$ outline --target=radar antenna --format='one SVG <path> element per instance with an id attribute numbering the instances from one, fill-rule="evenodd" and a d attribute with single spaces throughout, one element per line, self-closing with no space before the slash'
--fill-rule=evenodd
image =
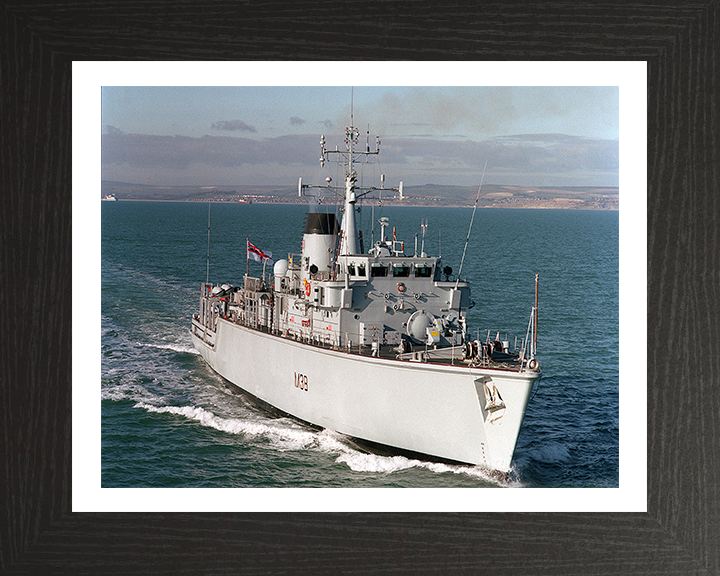
<path id="1" fill-rule="evenodd" d="M 325 162 L 332 160 L 337 164 L 344 167 L 344 181 L 342 185 L 332 185 L 330 180 L 326 180 L 326 185 L 313 185 L 303 184 L 302 180 L 298 180 L 298 194 L 312 196 L 309 189 L 315 189 L 319 195 L 324 190 L 333 194 L 344 201 L 344 216 L 341 228 L 342 234 L 341 255 L 353 254 L 358 253 L 357 234 L 357 227 L 354 214 L 357 202 L 363 198 L 377 191 L 381 195 L 382 191 L 399 192 L 402 197 L 402 182 L 398 188 L 385 188 L 384 176 L 381 176 L 381 186 L 364 186 L 358 182 L 358 173 L 354 165 L 373 163 L 380 150 L 380 138 L 376 136 L 374 150 L 370 150 L 369 143 L 369 128 L 366 140 L 365 150 L 359 142 L 359 130 L 354 125 L 354 86 L 351 90 L 351 125 L 345 128 L 345 150 L 341 150 L 337 147 L 333 150 L 327 149 L 324 134 L 320 140 L 320 166 L 324 167 Z"/>

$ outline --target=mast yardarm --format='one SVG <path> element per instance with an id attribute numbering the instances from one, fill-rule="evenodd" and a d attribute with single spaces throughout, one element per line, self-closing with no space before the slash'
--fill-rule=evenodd
<path id="1" fill-rule="evenodd" d="M 381 175 L 381 187 L 365 187 L 358 184 L 358 176 L 354 165 L 372 163 L 380 151 L 380 136 L 375 136 L 375 150 L 370 150 L 368 130 L 368 141 L 364 150 L 355 148 L 359 141 L 359 130 L 352 123 L 352 116 L 350 125 L 345 128 L 345 149 L 341 150 L 337 147 L 333 150 L 327 149 L 325 135 L 321 135 L 320 144 L 321 149 L 320 160 L 320 166 L 324 168 L 325 162 L 335 162 L 343 167 L 344 175 L 344 181 L 342 186 L 332 185 L 332 179 L 328 177 L 324 186 L 306 185 L 299 181 L 298 192 L 301 197 L 305 191 L 312 189 L 329 191 L 338 197 L 342 197 L 344 205 L 344 214 L 341 227 L 341 245 L 339 251 L 339 255 L 350 255 L 358 253 L 358 234 L 355 216 L 355 206 L 357 201 L 379 190 L 397 192 L 402 191 L 402 181 L 398 188 L 384 188 L 384 175 Z"/>

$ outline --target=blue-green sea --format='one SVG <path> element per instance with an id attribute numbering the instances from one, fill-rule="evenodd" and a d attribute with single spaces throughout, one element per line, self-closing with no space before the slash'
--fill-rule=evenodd
<path id="1" fill-rule="evenodd" d="M 534 296 L 534 275 L 539 274 L 538 356 L 544 374 L 528 408 L 516 450 L 510 479 L 500 480 L 483 468 L 418 459 L 391 452 L 374 452 L 342 436 L 267 411 L 226 386 L 193 349 L 188 331 L 191 315 L 198 308 L 200 284 L 207 278 L 208 212 L 210 216 L 209 280 L 239 285 L 246 269 L 245 239 L 278 258 L 300 252 L 305 214 L 309 209 L 335 211 L 335 206 L 120 201 L 102 203 L 102 383 L 102 487 L 618 487 L 619 460 L 618 211 L 477 209 L 460 277 L 471 282 L 475 304 L 468 314 L 470 328 L 484 334 L 487 329 L 524 337 Z M 421 243 L 421 221 L 427 218 L 426 253 L 439 256 L 457 274 L 472 213 L 471 208 L 364 207 L 358 217 L 368 248 L 374 220 L 386 215 L 408 254 L 413 252 L 416 233 Z M 251 263 L 251 273 L 263 273 L 260 264 Z"/>

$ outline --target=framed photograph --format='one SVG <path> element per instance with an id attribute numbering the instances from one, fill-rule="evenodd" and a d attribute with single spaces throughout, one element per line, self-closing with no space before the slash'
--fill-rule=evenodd
<path id="1" fill-rule="evenodd" d="M 7 487 L 1 567 L 17 572 L 164 572 L 203 561 L 205 570 L 246 571 L 473 571 L 481 567 L 518 573 L 623 573 L 641 566 L 655 574 L 711 573 L 718 566 L 716 505 L 710 490 L 715 453 L 712 374 L 715 305 L 704 279 L 712 276 L 716 261 L 708 251 L 716 228 L 712 206 L 714 6 L 602 8 L 567 13 L 563 5 L 546 5 L 542 11 L 486 13 L 481 28 L 500 30 L 500 47 L 460 20 L 457 32 L 439 32 L 421 46 L 429 61 L 416 61 L 417 39 L 430 23 L 409 18 L 412 38 L 383 37 L 392 61 L 357 61 L 378 39 L 346 47 L 340 62 L 308 62 L 309 58 L 336 58 L 337 37 L 307 40 L 307 34 L 267 30 L 263 11 L 250 7 L 216 21 L 212 9 L 201 17 L 218 24 L 207 38 L 196 17 L 159 24 L 154 33 L 111 5 L 98 12 L 60 11 L 50 27 L 46 14 L 13 4 L 3 8 L 4 74 L 14 88 L 3 107 L 4 179 L 11 191 L 5 214 L 7 287 L 27 286 L 43 304 L 8 316 L 4 395 Z M 405 146 L 403 153 L 383 137 L 395 160 L 388 167 L 421 170 L 416 163 L 421 151 L 425 167 L 452 162 L 456 173 L 465 173 L 466 181 L 440 181 L 442 169 L 397 188 L 396 201 L 443 198 L 444 189 L 433 195 L 421 186 L 474 187 L 468 203 L 454 207 L 459 234 L 433 236 L 433 249 L 459 261 L 474 203 L 579 201 L 566 188 L 617 188 L 617 373 L 614 396 L 594 390 L 595 408 L 613 417 L 574 414 L 581 423 L 584 415 L 599 427 L 582 432 L 587 444 L 567 443 L 562 416 L 591 408 L 578 400 L 596 383 L 588 373 L 564 374 L 559 358 L 543 375 L 556 403 L 527 414 L 535 436 L 518 436 L 514 475 L 498 482 L 467 466 L 352 445 L 274 416 L 251 421 L 260 430 L 254 449 L 266 449 L 264 470 L 228 481 L 226 448 L 238 424 L 251 436 L 247 414 L 258 414 L 245 396 L 230 396 L 247 412 L 221 412 L 208 384 L 212 374 L 171 330 L 182 318 L 166 312 L 167 295 L 185 291 L 185 280 L 172 266 L 176 255 L 147 264 L 126 259 L 103 269 L 104 258 L 141 257 L 148 244 L 135 243 L 144 217 L 145 239 L 167 233 L 158 215 L 138 212 L 141 203 L 123 201 L 126 191 L 103 189 L 104 183 L 162 186 L 232 186 L 221 174 L 242 172 L 249 187 L 273 168 L 264 162 L 274 143 L 287 155 L 287 142 L 302 142 L 311 117 L 328 141 L 339 116 L 283 111 L 285 135 L 251 118 L 187 109 L 190 88 L 235 87 L 238 95 L 255 86 L 344 88 L 360 111 L 385 97 L 421 110 L 429 95 L 449 98 L 443 87 L 463 90 L 506 86 L 518 115 L 530 119 L 530 96 L 535 96 L 536 117 L 583 113 L 570 103 L 600 95 L 610 125 L 556 131 L 528 123 L 529 133 L 504 124 L 495 133 L 508 162 L 490 164 L 480 184 L 466 148 L 491 139 L 469 133 L 461 119 L 446 119 L 443 135 L 400 105 L 391 132 Z M 103 219 L 114 206 L 136 205 L 135 213 L 124 214 L 128 226 L 117 226 L 115 253 L 101 251 Z M 174 114 L 206 115 L 208 135 L 183 133 L 171 121 Z M 247 208 L 248 190 L 213 190 L 234 202 L 217 202 L 217 227 L 220 230 L 224 210 Z M 234 166 L 231 152 L 254 139 L 262 155 L 254 165 Z M 604 179 L 563 184 L 563 171 L 588 165 Z M 548 342 L 547 350 L 577 354 L 579 344 L 593 343 L 592 330 L 574 342 Z M 195 372 L 195 392 L 182 399 L 178 363 Z M 531 179 L 515 183 L 536 196 L 521 195 L 505 177 L 510 166 L 520 166 Z M 153 117 L 129 119 L 143 87 L 157 87 L 143 96 Z M 154 306 L 141 311 L 121 286 L 140 287 Z M 262 273 L 262 263 L 245 261 L 250 240 L 243 236 L 236 249 L 238 262 Z M 197 268 L 196 308 L 206 265 L 204 250 L 187 262 Z M 207 249 L 207 195 L 194 208 L 203 208 L 203 220 L 193 223 Z M 221 20 L 247 32 L 223 45 Z M 538 50 L 528 20 L 550 26 Z M 603 22 L 603 33 L 613 33 L 614 42 L 587 33 L 586 23 Z M 406 245 L 422 235 L 420 208 L 416 224 L 404 232 Z M 429 139 L 452 148 L 455 157 L 422 147 Z M 556 164 L 533 172 L 540 149 Z M 127 372 L 128 362 L 161 360 L 155 366 Z M 294 62 L 278 62 L 301 37 L 308 43 L 293 51 Z M 601 274 L 594 276 L 595 296 L 608 295 Z M 149 181 L 151 174 L 180 174 L 178 181 Z M 215 165 L 218 181 L 210 182 L 197 172 Z M 618 157 L 614 182 L 612 162 L 605 163 L 615 140 Z M 198 449 L 183 462 L 183 446 L 172 446 L 173 439 Z M 127 125 L 106 121 L 123 106 Z M 612 202 L 613 191 L 593 192 L 596 202 Z M 555 330 L 551 318 L 535 319 L 539 330 Z M 117 467 L 102 462 L 113 441 Z M 568 286 L 568 310 L 582 316 Z M 282 476 L 294 464 L 306 470 L 294 478 Z M 596 442 L 604 433 L 618 436 L 615 445 Z M 325 486 L 338 469 L 345 479 L 335 486 Z M 508 34 L 506 17 L 519 25 L 519 34 Z M 356 15 L 368 27 L 379 14 Z M 192 16 L 190 6 L 180 6 L 176 18 Z M 163 134 L 152 122 L 170 119 Z M 488 242 L 476 263 L 489 261 Z M 220 143 L 231 153 L 211 157 Z M 548 151 L 563 149 L 564 165 Z M 488 91 L 487 102 L 497 102 L 497 92 Z M 187 87 L 169 98 L 170 87 Z M 389 193 L 386 212 L 394 217 Z"/>

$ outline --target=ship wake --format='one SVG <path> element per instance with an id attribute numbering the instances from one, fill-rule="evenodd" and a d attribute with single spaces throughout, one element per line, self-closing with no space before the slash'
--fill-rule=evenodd
<path id="1" fill-rule="evenodd" d="M 271 419 L 255 414 L 244 416 L 222 416 L 200 406 L 161 406 L 141 401 L 134 406 L 152 413 L 176 415 L 228 434 L 238 435 L 249 441 L 269 444 L 272 449 L 285 452 L 310 450 L 328 455 L 338 464 L 348 468 L 353 472 L 370 475 L 388 475 L 404 473 L 413 469 L 439 475 L 456 474 L 487 484 L 506 487 L 517 486 L 517 481 L 501 476 L 495 471 L 479 466 L 435 462 L 399 455 L 387 455 L 368 452 L 358 448 L 351 438 L 326 429 L 315 430 L 286 417 Z"/>

